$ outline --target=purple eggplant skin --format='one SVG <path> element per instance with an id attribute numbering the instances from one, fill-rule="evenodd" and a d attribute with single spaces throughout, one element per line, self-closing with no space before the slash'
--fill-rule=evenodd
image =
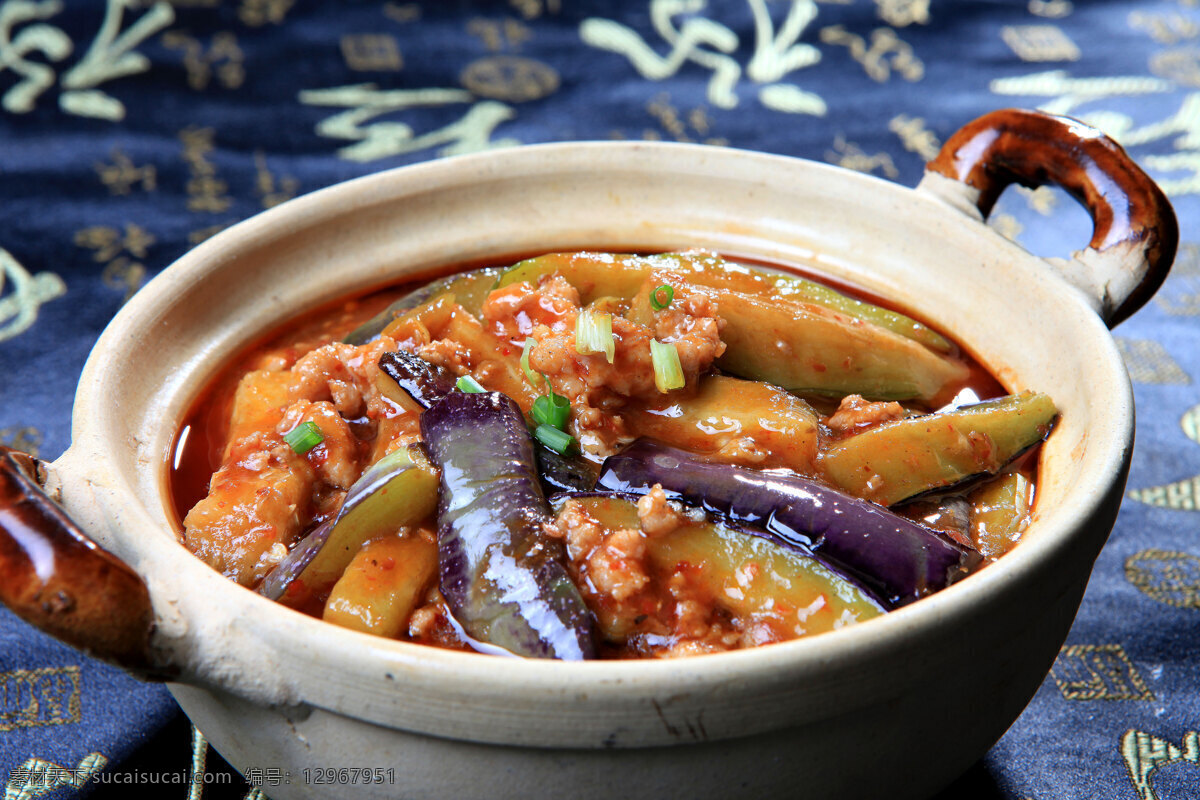
<path id="1" fill-rule="evenodd" d="M 861 592 L 870 601 L 874 602 L 885 612 L 895 607 L 883 599 L 873 587 L 865 585 L 853 574 L 849 573 L 838 565 L 829 563 L 803 542 L 782 536 L 768 530 L 731 519 L 727 514 L 714 513 L 710 508 L 675 497 L 676 501 L 692 508 L 699 508 L 707 513 L 710 522 L 717 521 L 727 529 L 746 535 L 766 539 L 788 550 L 813 559 Z M 567 499 L 585 499 L 598 497 L 615 498 L 636 504 L 642 494 L 630 491 L 596 490 L 565 490 L 549 495 L 548 500 L 552 509 L 558 513 Z"/>
<path id="2" fill-rule="evenodd" d="M 535 457 L 542 489 L 547 495 L 562 492 L 584 492 L 594 489 L 599 472 L 599 466 L 577 454 L 561 454 L 539 442 L 535 442 Z"/>
<path id="3" fill-rule="evenodd" d="M 671 496 L 726 516 L 734 521 L 767 530 L 784 541 L 804 546 L 821 560 L 866 587 L 890 608 L 900 607 L 943 588 L 965 575 L 982 560 L 978 553 L 958 545 L 931 530 L 875 504 L 855 498 L 794 474 L 780 474 L 707 461 L 691 453 L 642 438 L 620 453 L 605 459 L 597 486 L 606 490 L 645 494 L 657 483 Z"/>
<path id="4" fill-rule="evenodd" d="M 579 660 L 595 658 L 594 621 L 565 567 L 566 557 L 563 543 L 544 534 L 544 526 L 552 517 L 539 482 L 526 421 L 515 401 L 497 392 L 471 393 L 453 392 L 434 402 L 421 416 L 421 432 L 432 461 L 442 470 L 438 517 L 440 589 L 456 621 L 470 638 L 527 657 Z"/>
<path id="5" fill-rule="evenodd" d="M 432 364 L 413 354 L 401 351 L 385 353 L 379 360 L 379 369 L 388 376 L 422 408 L 428 409 L 437 399 L 454 391 L 457 379 L 454 374 L 442 367 Z M 599 471 L 597 465 L 577 454 L 561 454 L 539 442 L 534 442 L 535 459 L 543 491 L 549 493 L 564 491 L 581 491 L 593 489 Z"/>
<path id="6" fill-rule="evenodd" d="M 414 354 L 402 351 L 383 353 L 378 363 L 380 370 L 394 381 L 422 408 L 427 409 L 437 400 L 455 390 L 457 377 L 445 368 L 431 363 Z"/>
<path id="7" fill-rule="evenodd" d="M 304 570 L 329 539 L 333 529 L 334 519 L 330 519 L 315 528 L 290 551 L 286 557 L 270 571 L 257 588 L 255 592 L 277 602 L 282 597 L 289 586 Z"/>

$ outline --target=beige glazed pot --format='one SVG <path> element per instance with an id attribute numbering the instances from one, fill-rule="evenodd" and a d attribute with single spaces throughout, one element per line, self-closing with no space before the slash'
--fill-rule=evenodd
<path id="1" fill-rule="evenodd" d="M 1017 717 L 1044 678 L 1069 628 L 1122 496 L 1134 434 L 1131 387 L 1107 327 L 1144 303 L 1165 277 L 1175 250 L 1176 222 L 1163 196 L 1114 144 L 1075 122 L 1009 110 L 976 120 L 950 140 L 916 191 L 819 163 L 703 146 L 627 143 L 545 145 L 437 161 L 373 175 L 298 198 L 229 229 L 187 254 L 138 293 L 105 330 L 84 370 L 75 404 L 72 446 L 49 466 L 8 453 L 0 496 L 0 576 L 5 601 L 33 624 L 143 673 L 167 678 L 182 708 L 235 768 L 282 768 L 289 782 L 266 788 L 275 799 L 328 797 L 532 798 L 695 797 L 921 798 L 940 789 L 979 758 Z M 817 637 L 745 651 L 666 661 L 561 663 L 453 652 L 354 633 L 292 611 L 231 583 L 180 545 L 166 481 L 173 436 L 189 404 L 223 360 L 267 329 L 332 298 L 433 272 L 444 265 L 584 247 L 643 252 L 698 247 L 765 261 L 801 264 L 891 299 L 950 333 L 1011 389 L 1049 392 L 1063 414 L 1042 452 L 1035 519 L 1014 552 L 946 590 L 877 619 Z M 1035 258 L 982 224 L 998 193 L 1011 181 L 1061 184 L 1087 205 L 1097 225 L 1091 245 L 1067 262 Z M 316 773 L 323 768 L 381 768 L 365 783 L 362 773 Z M 38 495 L 32 473 L 77 525 Z M 83 532 L 116 557 L 110 559 L 81 538 Z"/>

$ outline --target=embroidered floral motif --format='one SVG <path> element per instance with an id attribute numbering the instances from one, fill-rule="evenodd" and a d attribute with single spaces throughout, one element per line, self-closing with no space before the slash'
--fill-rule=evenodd
<path id="1" fill-rule="evenodd" d="M 1200 732 L 1190 731 L 1183 737 L 1182 748 L 1166 740 L 1141 731 L 1130 729 L 1120 739 L 1120 750 L 1124 758 L 1131 781 L 1142 800 L 1159 800 L 1151 782 L 1151 776 L 1157 770 L 1179 762 L 1187 762 L 1200 765 Z"/>
<path id="2" fill-rule="evenodd" d="M 1061 29 L 1053 25 L 1025 25 L 1021 26 L 1004 26 L 1001 30 L 1001 39 L 1024 61 L 1035 62 L 1058 61 L 1077 61 L 1081 55 L 1079 48 Z"/>
<path id="3" fill-rule="evenodd" d="M 1064 698 L 1068 700 L 1153 700 L 1153 696 L 1120 644 L 1104 645 L 1074 645 L 1063 647 L 1052 668 L 1051 674 Z"/>
<path id="4" fill-rule="evenodd" d="M 0 342 L 14 337 L 29 329 L 35 322 L 41 305 L 65 294 L 67 286 L 58 275 L 48 272 L 42 272 L 32 275 L 24 269 L 8 251 L 0 247 Z"/>
<path id="5" fill-rule="evenodd" d="M 738 105 L 736 90 L 743 74 L 758 86 L 759 102 L 777 111 L 825 116 L 826 102 L 819 95 L 782 80 L 789 73 L 812 66 L 820 61 L 820 52 L 812 46 L 798 41 L 819 12 L 812 0 L 791 0 L 786 18 L 777 29 L 764 0 L 747 0 L 754 22 L 755 39 L 752 57 L 744 66 L 731 55 L 742 45 L 736 32 L 713 19 L 697 15 L 707 6 L 705 0 L 650 0 L 650 18 L 655 31 L 671 49 L 663 56 L 635 30 L 614 20 L 599 18 L 586 19 L 580 26 L 580 36 L 588 45 L 624 55 L 643 77 L 657 82 L 674 76 L 689 62 L 712 72 L 707 89 L 708 102 L 719 108 L 732 108 Z M 678 27 L 675 20 L 689 14 Z"/>
<path id="6" fill-rule="evenodd" d="M 95 169 L 101 181 L 112 195 L 129 195 L 138 184 L 143 191 L 155 191 L 157 182 L 157 170 L 154 164 L 137 165 L 121 150 L 114 148 L 110 156 L 112 163 L 96 163 Z"/>
<path id="7" fill-rule="evenodd" d="M 348 109 L 319 123 L 316 128 L 318 134 L 357 142 L 338 150 L 338 156 L 352 161 L 365 162 L 440 146 L 439 155 L 451 155 L 516 145 L 519 141 L 509 138 L 492 140 L 491 136 L 496 127 L 516 115 L 511 107 L 495 101 L 477 101 L 469 91 L 450 89 L 381 90 L 373 84 L 359 84 L 326 89 L 301 91 L 298 98 L 306 105 L 338 107 Z M 466 113 L 454 122 L 419 136 L 407 123 L 388 120 L 366 124 L 377 117 L 416 108 L 437 108 L 471 103 Z"/>
<path id="8" fill-rule="evenodd" d="M 394 36 L 384 33 L 363 33 L 361 34 L 346 34 L 341 37 L 339 44 L 342 55 L 347 67 L 355 71 L 397 71 L 403 68 L 404 62 L 398 42 Z"/>
<path id="9" fill-rule="evenodd" d="M 1181 608 L 1200 608 L 1200 557 L 1186 553 L 1148 549 L 1129 557 L 1125 563 L 1125 573 L 1127 580 L 1145 595 L 1161 603 Z"/>
<path id="10" fill-rule="evenodd" d="M 911 82 L 920 81 L 924 75 L 924 64 L 915 54 L 911 46 L 901 40 L 895 32 L 887 27 L 872 31 L 870 45 L 860 36 L 850 33 L 841 26 L 837 25 L 822 29 L 820 33 L 821 42 L 846 47 L 851 55 L 863 68 L 869 77 L 878 82 L 886 82 L 894 72 L 901 77 Z"/>
<path id="11" fill-rule="evenodd" d="M 147 270 L 141 262 L 132 259 L 144 259 L 150 246 L 154 244 L 156 238 L 137 224 L 127 223 L 123 232 L 115 228 L 106 226 L 94 226 L 80 230 L 75 234 L 74 241 L 76 245 L 93 250 L 93 259 L 105 265 L 100 277 L 104 284 L 124 292 L 123 302 L 128 300 L 145 281 Z"/>
<path id="12" fill-rule="evenodd" d="M 935 134 L 928 128 L 925 120 L 920 117 L 910 117 L 904 113 L 894 117 L 889 121 L 888 128 L 899 137 L 906 150 L 916 153 L 926 160 L 931 160 L 937 155 L 941 148 L 941 143 Z"/>

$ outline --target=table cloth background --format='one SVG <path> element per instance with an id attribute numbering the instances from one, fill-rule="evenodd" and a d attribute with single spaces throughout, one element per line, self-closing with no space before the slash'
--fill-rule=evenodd
<path id="1" fill-rule="evenodd" d="M 1200 190 L 1200 2 L 1128 2 L 889 0 L 559 0 L 307 2 L 296 0 L 107 0 L 103 2 L 0 0 L 0 441 L 51 461 L 69 445 L 72 395 L 88 351 L 107 322 L 139 287 L 191 247 L 223 228 L 291 197 L 370 172 L 448 155 L 548 141 L 626 139 L 703 142 L 827 161 L 912 186 L 943 140 L 966 121 L 1000 106 L 1037 107 L 1085 119 L 1112 134 L 1165 189 L 1181 218 L 1182 244 L 1174 272 L 1154 301 L 1116 332 L 1134 384 L 1138 411 L 1136 447 L 1126 500 L 1065 647 L 1027 710 L 993 750 L 940 798 L 1200 798 L 1200 370 L 1200 252 L 1195 231 Z M 101 796 L 129 790 L 95 780 L 106 773 L 141 774 L 161 798 L 257 796 L 285 778 L 267 763 L 246 782 L 196 735 L 162 686 L 142 684 L 41 635 L 0 609 L 0 779 L 6 798 Z M 1091 238 L 1087 216 L 1062 192 L 1009 189 L 989 223 L 1039 255 L 1066 255 Z M 209 781 L 193 787 L 182 782 L 195 770 Z"/>

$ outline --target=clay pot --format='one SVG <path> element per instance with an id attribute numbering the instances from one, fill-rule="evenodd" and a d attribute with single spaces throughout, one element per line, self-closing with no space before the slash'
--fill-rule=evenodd
<path id="1" fill-rule="evenodd" d="M 1178 228 L 1166 199 L 1117 145 L 1079 123 L 1029 112 L 1002 111 L 971 123 L 950 139 L 916 191 L 832 166 L 732 149 L 649 143 L 550 144 L 441 160 L 360 178 L 289 202 L 226 230 L 184 256 L 138 293 L 104 331 L 83 372 L 75 403 L 72 447 L 46 466 L 9 452 L 0 479 L 0 594 L 19 615 L 67 641 L 144 674 L 168 679 L 183 709 L 234 767 L 283 767 L 290 783 L 267 787 L 271 797 L 690 797 L 769 796 L 918 798 L 941 788 L 981 756 L 1017 717 L 1043 679 L 1063 642 L 1122 497 L 1133 438 L 1132 389 L 1107 327 L 1138 309 L 1161 283 L 1174 256 Z M 1048 391 L 1063 414 L 1042 452 L 1034 520 L 1018 546 L 1001 560 L 940 593 L 876 619 L 835 632 L 746 651 L 666 661 L 542 662 L 454 652 L 350 632 L 275 604 L 223 578 L 182 547 L 166 484 L 173 439 L 188 405 L 225 358 L 267 329 L 332 298 L 390 282 L 410 280 L 446 264 L 586 247 L 626 252 L 700 247 L 766 261 L 804 264 L 888 298 L 951 333 L 1010 389 Z M 982 224 L 998 193 L 1011 181 L 1060 184 L 1086 204 L 1097 226 L 1090 246 L 1066 262 L 1036 258 Z"/>

